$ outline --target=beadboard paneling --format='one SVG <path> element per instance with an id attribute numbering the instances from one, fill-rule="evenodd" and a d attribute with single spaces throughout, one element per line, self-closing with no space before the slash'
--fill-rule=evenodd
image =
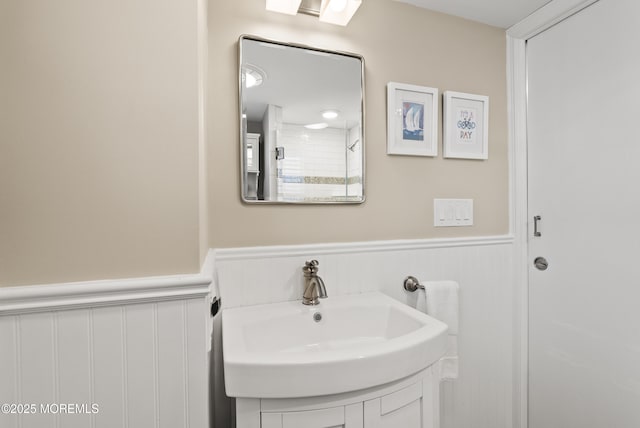
<path id="1" fill-rule="evenodd" d="M 127 407 L 125 357 L 126 348 L 124 342 L 125 332 L 124 307 L 108 307 L 93 311 L 93 350 L 94 360 L 93 364 L 94 376 L 94 402 L 100 404 L 100 416 L 95 419 L 95 428 L 109 428 L 115 426 L 127 427 Z"/>
<path id="2" fill-rule="evenodd" d="M 153 428 L 208 427 L 208 397 L 207 338 L 208 306 L 206 297 L 191 299 L 56 311 L 0 315 L 0 403 L 37 404 L 38 414 L 0 415 L 0 426 L 9 428 L 48 427 L 80 428 L 109 427 Z M 51 403 L 65 403 L 98 405 L 99 411 L 94 414 L 43 414 L 38 406 Z"/>
<path id="3" fill-rule="evenodd" d="M 108 292 L 108 302 L 103 301 L 107 286 L 97 282 L 88 293 L 75 295 L 65 286 L 63 298 L 45 296 L 34 301 L 24 296 L 6 302 L 0 325 L 0 403 L 98 403 L 100 413 L 92 415 L 0 415 L 0 426 L 9 428 L 42 427 L 208 427 L 210 411 L 215 428 L 231 428 L 233 420 L 229 405 L 223 398 L 222 356 L 216 342 L 210 356 L 211 338 L 207 324 L 211 322 L 207 300 L 202 294 L 203 280 L 214 265 L 212 257 L 194 281 L 195 289 L 171 285 L 158 296 L 146 281 L 133 293 L 129 290 Z M 457 280 L 460 285 L 460 379 L 441 385 L 441 428 L 510 428 L 512 414 L 513 320 L 512 241 L 509 237 L 447 240 L 398 241 L 216 250 L 215 276 L 224 307 L 300 299 L 303 285 L 301 268 L 306 259 L 317 258 L 320 262 L 320 274 L 326 283 L 329 296 L 379 290 L 416 308 L 420 295 L 406 293 L 401 287 L 404 277 L 411 274 L 423 281 L 446 279 Z M 207 385 L 210 366 L 213 372 L 210 389 L 215 394 L 210 403 Z M 173 298 L 164 291 L 186 293 L 180 298 Z"/>
<path id="4" fill-rule="evenodd" d="M 237 249 L 221 249 L 216 251 L 216 280 L 224 308 L 302 299 L 303 286 L 302 267 L 306 259 L 319 259 L 319 274 L 325 282 L 329 297 L 369 291 L 381 291 L 413 307 L 417 307 L 423 294 L 406 292 L 401 288 L 406 275 L 414 275 L 423 282 L 433 280 L 456 280 L 460 285 L 460 332 L 459 337 L 460 379 L 441 383 L 441 428 L 510 428 L 512 423 L 513 353 L 514 346 L 513 315 L 513 302 L 515 289 L 513 281 L 513 241 L 509 236 L 469 239 L 392 241 Z M 221 373 L 214 371 L 214 382 L 221 382 Z M 217 406 L 224 408 L 224 404 L 216 396 Z M 221 428 L 227 426 L 224 422 L 218 422 Z"/>
<path id="5" fill-rule="evenodd" d="M 17 332 L 18 324 L 17 319 L 13 318 L 4 322 L 0 321 L 0 404 L 13 402 L 19 395 L 18 388 L 19 383 L 18 378 L 19 373 L 16 369 L 18 366 L 19 355 L 17 343 L 18 336 Z M 3 423 L 2 427 L 11 428 L 15 428 L 18 426 L 17 415 L 10 415 L 0 414 L 0 419 Z"/>
<path id="6" fill-rule="evenodd" d="M 59 377 L 57 372 L 59 365 L 58 342 L 58 334 L 59 330 L 57 317 L 51 313 L 42 313 L 31 316 L 18 317 L 18 326 L 17 355 L 18 366 L 12 369 L 18 371 L 18 397 L 9 403 L 28 404 L 33 403 L 38 404 L 57 403 L 59 399 Z M 37 414 L 18 416 L 18 425 L 22 428 L 35 428 L 45 426 L 59 427 L 59 417 L 52 415 Z"/>
<path id="7" fill-rule="evenodd" d="M 93 403 L 93 368 L 92 325 L 91 312 L 87 310 L 58 312 L 54 313 L 55 327 L 54 344 L 56 369 L 54 373 L 56 388 L 56 403 Z M 90 414 L 59 414 L 59 426 L 67 428 L 81 428 L 93 426 Z"/>

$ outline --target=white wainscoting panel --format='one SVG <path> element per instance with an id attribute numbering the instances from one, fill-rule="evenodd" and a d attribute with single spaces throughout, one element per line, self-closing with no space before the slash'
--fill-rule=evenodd
<path id="1" fill-rule="evenodd" d="M 422 281 L 451 279 L 460 283 L 460 379 L 441 384 L 441 428 L 510 428 L 512 419 L 513 367 L 513 239 L 509 237 L 392 241 L 215 250 L 205 264 L 201 275 L 108 282 L 0 289 L 0 403 L 33 404 L 98 404 L 98 414 L 0 414 L 1 428 L 55 427 L 123 428 L 198 427 L 228 428 L 233 426 L 232 404 L 224 396 L 219 316 L 212 327 L 207 296 L 211 274 L 220 293 L 223 308 L 301 299 L 303 282 L 301 269 L 305 260 L 317 258 L 330 296 L 379 290 L 415 308 L 421 295 L 407 293 L 401 288 L 404 277 L 414 275 Z"/>
<path id="2" fill-rule="evenodd" d="M 515 287 L 513 279 L 513 238 L 507 236 L 483 238 L 368 242 L 359 243 L 216 250 L 216 278 L 223 308 L 301 299 L 303 288 L 302 266 L 305 260 L 319 259 L 319 275 L 324 279 L 329 297 L 369 291 L 381 291 L 415 308 L 423 295 L 402 290 L 403 279 L 408 275 L 416 276 L 420 281 L 443 280 L 456 280 L 460 286 L 459 379 L 441 383 L 441 428 L 510 428 L 512 424 L 513 366 L 514 335 L 513 326 L 513 306 Z M 226 428 L 230 423 L 220 417 L 225 413 L 218 411 L 218 428 Z M 223 409 L 229 406 L 219 396 L 214 398 L 218 407 Z M 214 369 L 214 382 L 220 383 L 222 375 Z"/>
<path id="3" fill-rule="evenodd" d="M 181 300 L 164 300 L 156 302 L 46 311 L 0 315 L 0 403 L 33 404 L 37 407 L 36 414 L 0 414 L 0 427 L 5 428 L 56 427 L 67 428 L 111 428 L 116 427 L 147 428 L 208 427 L 208 386 L 207 345 L 209 309 L 207 296 Z M 61 403 L 86 405 L 87 413 L 43 412 L 40 406 Z M 98 406 L 98 413 L 90 413 L 93 404 Z"/>

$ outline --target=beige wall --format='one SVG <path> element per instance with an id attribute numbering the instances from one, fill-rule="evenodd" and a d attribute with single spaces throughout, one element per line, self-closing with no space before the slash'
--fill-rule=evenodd
<path id="1" fill-rule="evenodd" d="M 209 1 L 209 34 L 207 152 L 197 143 L 205 130 L 198 126 L 199 100 L 197 1 L 116 0 L 112 2 L 7 0 L 0 2 L 0 211 L 0 286 L 197 272 L 205 248 L 240 246 L 503 234 L 508 229 L 505 35 L 502 30 L 386 0 L 367 0 L 347 28 L 323 24 L 308 16 L 287 16 L 264 11 L 264 0 Z M 244 33 L 362 54 L 366 61 L 367 202 L 359 206 L 250 206 L 240 203 L 237 98 L 237 39 Z M 489 162 L 386 156 L 386 82 L 394 81 L 487 95 L 491 97 Z M 475 198 L 475 227 L 433 229 L 432 199 L 438 197 Z M 199 181 L 204 159 L 208 170 L 208 190 Z M 207 190 L 209 205 L 198 203 Z"/>
<path id="2" fill-rule="evenodd" d="M 317 22 L 316 18 L 304 15 L 288 16 L 265 11 L 264 0 L 210 1 L 209 8 L 209 142 L 210 246 L 221 247 L 489 235 L 508 233 L 508 187 L 505 35 L 504 30 L 417 8 L 389 0 L 366 0 L 347 28 Z M 241 34 L 251 34 L 277 40 L 297 42 L 323 48 L 353 52 L 364 56 L 366 69 L 366 203 L 354 206 L 252 206 L 241 203 L 239 193 L 239 143 L 237 93 L 237 40 Z M 442 91 L 451 90 L 490 96 L 489 161 L 457 160 L 391 156 L 386 156 L 386 84 L 390 81 L 436 87 Z M 433 198 L 474 198 L 475 226 L 462 228 L 433 228 Z"/>
<path id="3" fill-rule="evenodd" d="M 113 0 L 109 1 L 56 0 L 3 0 L 0 4 L 0 280 L 0 286 L 199 272 L 197 22 L 196 1 Z"/>

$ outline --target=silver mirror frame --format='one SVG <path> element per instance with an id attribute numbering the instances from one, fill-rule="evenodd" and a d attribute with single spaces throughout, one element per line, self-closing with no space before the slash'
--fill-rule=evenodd
<path id="1" fill-rule="evenodd" d="M 244 34 L 239 37 L 238 44 L 238 114 L 240 149 L 240 195 L 242 202 L 248 205 L 261 205 L 266 204 L 283 205 L 343 205 L 347 204 L 351 205 L 364 203 L 366 199 L 366 162 L 365 109 L 365 61 L 363 56 L 353 53 L 323 49 L 302 44 L 285 42 L 278 41 L 251 35 Z M 244 166 L 246 165 L 246 150 L 244 150 L 243 131 L 243 91 L 244 87 L 243 83 L 242 68 L 243 52 L 242 45 L 243 40 L 249 40 L 270 43 L 284 46 L 310 50 L 325 53 L 345 56 L 357 59 L 361 62 L 361 123 L 362 153 L 362 198 L 358 201 L 271 201 L 247 199 L 244 194 L 245 182 Z"/>

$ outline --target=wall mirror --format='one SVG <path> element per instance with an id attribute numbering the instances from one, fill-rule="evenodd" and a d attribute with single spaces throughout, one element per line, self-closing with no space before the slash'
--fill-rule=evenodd
<path id="1" fill-rule="evenodd" d="M 241 158 L 241 193 L 243 201 L 250 203 L 362 203 L 364 199 L 364 59 L 357 55 L 317 49 L 299 45 L 276 42 L 252 36 L 241 36 L 239 43 L 240 58 L 239 71 Z"/>

